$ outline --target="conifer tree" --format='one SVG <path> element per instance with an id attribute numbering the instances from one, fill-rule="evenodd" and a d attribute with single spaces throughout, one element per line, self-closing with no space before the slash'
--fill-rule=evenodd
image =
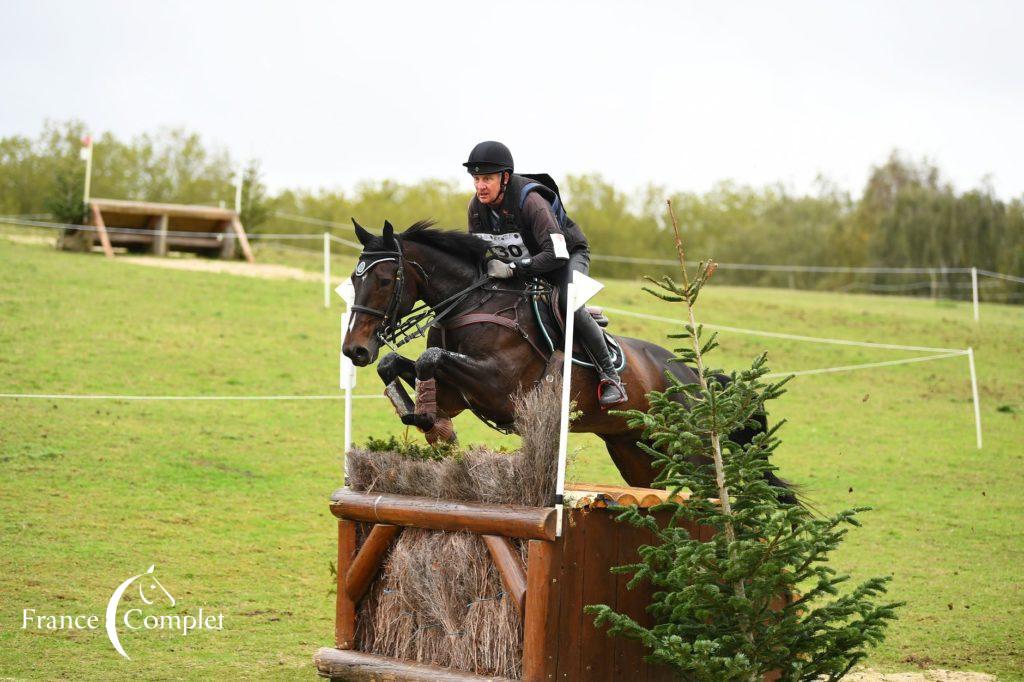
<path id="1" fill-rule="evenodd" d="M 717 347 L 716 334 L 705 335 L 694 313 L 699 295 L 716 268 L 712 261 L 701 262 L 692 280 L 687 271 L 678 225 L 669 202 L 682 279 L 649 280 L 658 288 L 645 290 L 663 300 L 685 304 L 685 331 L 671 336 L 684 342 L 674 358 L 695 368 L 700 381 L 685 385 L 669 374 L 669 389 L 649 394 L 650 410 L 623 412 L 632 426 L 643 429 L 643 446 L 658 471 L 657 483 L 676 495 L 689 493 L 688 501 L 664 503 L 647 513 L 633 506 L 622 510 L 617 520 L 650 529 L 656 542 L 639 550 L 639 563 L 613 569 L 633 576 L 629 587 L 648 580 L 656 590 L 649 609 L 655 624 L 649 628 L 603 604 L 586 607 L 600 625 L 608 625 L 609 634 L 639 639 L 644 643 L 650 660 L 674 667 L 685 680 L 760 680 L 774 670 L 785 680 L 838 680 L 866 655 L 866 647 L 880 643 L 899 603 L 876 603 L 886 590 L 887 577 L 872 578 L 843 593 L 839 586 L 850 578 L 833 569 L 827 561 L 864 508 L 850 509 L 825 519 L 788 500 L 788 490 L 771 485 L 764 475 L 774 470 L 769 457 L 779 445 L 778 424 L 743 447 L 729 439 L 732 432 L 755 425 L 767 402 L 782 395 L 788 379 L 769 381 L 766 353 L 755 359 L 749 369 L 732 373 L 727 383 L 716 378 L 722 371 L 706 365 L 706 356 Z M 713 527 L 717 533 L 704 543 L 690 537 L 682 522 Z"/>

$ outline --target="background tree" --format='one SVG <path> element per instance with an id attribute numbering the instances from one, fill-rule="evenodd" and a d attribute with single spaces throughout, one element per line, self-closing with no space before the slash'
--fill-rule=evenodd
<path id="1" fill-rule="evenodd" d="M 685 236 L 692 250 L 715 253 L 723 262 L 793 265 L 980 268 L 1024 276 L 1024 195 L 1002 201 L 987 181 L 958 192 L 934 164 L 894 152 L 872 171 L 861 195 L 853 197 L 822 177 L 811 191 L 798 193 L 780 183 L 755 188 L 723 179 L 704 192 L 674 192 L 655 183 L 625 191 L 595 173 L 557 178 L 569 213 L 584 228 L 594 253 L 619 259 L 594 259 L 593 272 L 600 277 L 637 277 L 653 266 L 627 262 L 629 258 L 672 260 L 664 247 L 670 228 L 660 208 L 661 197 L 671 196 L 685 227 Z M 273 194 L 264 188 L 258 162 L 251 161 L 245 171 L 254 195 L 244 197 L 247 228 L 266 226 L 281 232 L 323 231 L 323 222 L 310 224 L 300 218 L 339 223 L 332 230 L 345 237 L 351 216 L 368 225 L 407 225 L 424 218 L 436 218 L 445 229 L 464 229 L 472 188 L 464 176 L 407 183 L 384 179 L 362 182 L 351 188 L 287 188 Z M 226 151 L 183 129 L 165 128 L 124 140 L 108 132 L 96 136 L 91 194 L 98 197 L 233 206 L 235 162 Z M 47 122 L 38 137 L 12 136 L 0 139 L 0 214 L 33 214 L 49 212 L 47 201 L 63 195 L 81 165 L 77 155 L 85 126 L 79 120 L 60 123 Z M 968 276 L 772 272 L 724 269 L 720 275 L 728 284 L 860 290 L 970 298 Z M 986 300 L 1024 300 L 1024 291 L 1010 282 L 984 280 Z M 670 272 L 670 266 L 654 266 L 655 271 Z"/>
<path id="2" fill-rule="evenodd" d="M 243 171 L 240 220 L 247 230 L 254 230 L 271 218 L 274 212 L 273 202 L 269 197 L 266 187 L 262 180 L 261 165 L 258 160 L 254 159 L 248 162 Z"/>

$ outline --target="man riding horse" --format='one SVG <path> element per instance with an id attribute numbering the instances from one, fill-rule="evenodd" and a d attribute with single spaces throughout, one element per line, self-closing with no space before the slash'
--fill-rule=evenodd
<path id="1" fill-rule="evenodd" d="M 539 276 L 547 280 L 560 291 L 564 303 L 566 286 L 571 280 L 573 271 L 588 274 L 590 261 L 589 244 L 581 229 L 566 214 L 556 191 L 542 183 L 514 173 L 513 157 L 507 146 L 498 141 L 486 141 L 475 145 L 464 165 L 474 179 L 475 194 L 468 207 L 468 231 L 491 244 L 486 270 L 489 276 L 500 279 Z M 599 403 L 602 409 L 625 403 L 628 398 L 598 323 L 584 307 L 574 312 L 576 336 L 601 377 L 598 385 Z"/>
<path id="2" fill-rule="evenodd" d="M 457 439 L 452 419 L 467 409 L 490 426 L 509 433 L 515 426 L 515 396 L 560 371 L 561 360 L 556 352 L 558 331 L 548 299 L 553 283 L 536 281 L 540 276 L 564 287 L 574 271 L 588 272 L 588 244 L 577 226 L 564 215 L 554 182 L 545 176 L 516 176 L 509 149 L 494 141 L 478 145 L 465 165 L 474 178 L 476 194 L 469 207 L 469 233 L 434 229 L 431 221 L 420 221 L 400 233 L 386 220 L 382 234 L 376 236 L 354 221 L 355 233 L 363 248 L 351 277 L 356 291 L 342 352 L 361 368 L 376 361 L 382 346 L 394 350 L 381 358 L 376 369 L 403 423 L 420 428 L 430 443 Z M 648 487 L 656 484 L 657 473 L 641 444 L 642 433 L 608 405 L 617 405 L 620 410 L 647 410 L 650 391 L 670 391 L 675 399 L 686 406 L 686 396 L 672 387 L 699 381 L 695 369 L 674 360 L 672 352 L 650 341 L 614 335 L 618 365 L 612 363 L 598 327 L 587 312 L 573 318 L 585 346 L 599 370 L 573 372 L 570 394 L 577 411 L 569 430 L 597 434 L 624 479 L 631 486 Z M 767 429 L 766 416 L 758 413 L 746 427 L 728 436 L 740 448 Z M 426 348 L 415 360 L 396 352 L 406 341 L 426 335 Z M 775 486 L 786 487 L 770 470 L 764 476 Z M 627 396 L 619 376 L 620 371 L 632 394 Z M 723 387 L 731 381 L 729 376 L 717 375 Z M 414 402 L 403 386 L 415 389 Z"/>

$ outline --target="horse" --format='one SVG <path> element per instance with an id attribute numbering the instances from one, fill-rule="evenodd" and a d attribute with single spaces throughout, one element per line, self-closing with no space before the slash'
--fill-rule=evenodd
<path id="1" fill-rule="evenodd" d="M 513 395 L 532 388 L 561 364 L 542 349 L 542 331 L 528 308 L 529 281 L 488 279 L 481 271 L 490 244 L 470 234 L 433 228 L 433 221 L 420 221 L 398 234 L 387 220 L 380 236 L 374 235 L 353 220 L 356 235 L 363 248 L 352 276 L 355 297 L 342 351 L 358 367 L 375 362 L 382 347 L 426 332 L 428 347 L 415 361 L 392 351 L 380 360 L 377 370 L 404 422 L 448 441 L 456 438 L 450 419 L 467 409 L 492 426 L 507 428 L 513 421 Z M 571 422 L 570 430 L 599 435 L 623 479 L 632 487 L 652 487 L 656 477 L 648 455 L 637 445 L 642 433 L 629 427 L 623 416 L 600 409 L 598 402 L 598 378 L 595 371 L 574 371 L 570 394 L 580 415 Z M 669 389 L 666 371 L 687 385 L 699 381 L 694 369 L 674 361 L 672 352 L 642 339 L 614 336 L 626 359 L 621 375 L 630 399 L 617 410 L 648 410 L 647 393 Z M 743 446 L 767 425 L 763 419 L 759 428 L 730 434 L 731 441 Z M 416 389 L 417 399 L 414 405 L 397 379 Z M 786 484 L 770 474 L 772 484 L 784 488 Z"/>

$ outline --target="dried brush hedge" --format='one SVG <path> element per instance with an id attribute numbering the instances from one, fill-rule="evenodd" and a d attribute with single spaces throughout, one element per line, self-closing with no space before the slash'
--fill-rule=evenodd
<path id="1" fill-rule="evenodd" d="M 398 536 L 374 586 L 360 605 L 356 642 L 360 651 L 459 669 L 480 674 L 517 679 L 521 678 L 522 634 L 519 614 L 503 589 L 498 573 L 480 537 L 472 534 L 429 531 L 407 528 Z M 552 502 L 556 474 L 560 403 L 560 383 L 557 378 L 516 399 L 516 429 L 523 442 L 515 452 L 497 452 L 478 446 L 462 450 L 413 447 L 394 441 L 373 441 L 366 447 L 355 447 L 349 454 L 349 487 L 360 491 L 403 494 L 499 504 L 546 506 Z M 525 561 L 524 542 L 519 547 Z"/>

